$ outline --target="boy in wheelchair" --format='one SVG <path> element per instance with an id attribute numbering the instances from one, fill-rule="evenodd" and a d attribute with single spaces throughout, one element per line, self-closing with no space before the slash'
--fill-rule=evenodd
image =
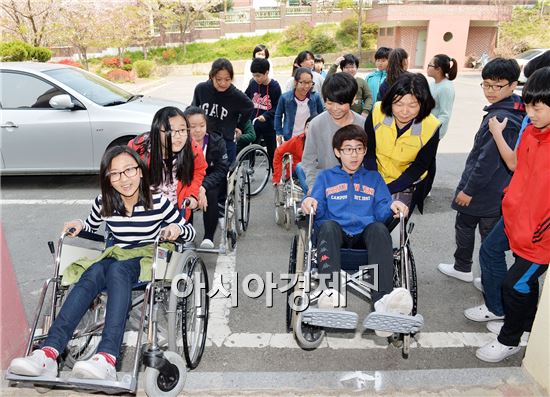
<path id="1" fill-rule="evenodd" d="M 371 294 L 375 311 L 408 315 L 412 311 L 413 301 L 408 289 L 402 288 L 393 289 L 393 256 L 392 243 L 389 231 L 384 222 L 391 218 L 392 212 L 396 218 L 401 211 L 406 217 L 409 208 L 400 201 L 393 201 L 385 183 L 378 171 L 368 171 L 361 165 L 367 149 L 367 135 L 361 127 L 354 125 L 349 125 L 339 129 L 335 134 L 332 141 L 333 152 L 341 165 L 320 172 L 316 178 L 311 194 L 302 203 L 302 209 L 306 214 L 315 213 L 315 228 L 317 232 L 317 254 L 318 271 L 320 275 L 339 274 L 341 266 L 340 255 L 340 248 L 366 248 L 368 252 L 368 264 L 378 264 L 378 289 Z M 339 308 L 344 298 L 337 290 L 330 288 L 323 291 L 318 301 L 319 309 Z M 376 331 L 378 336 L 390 336 L 392 332 Z"/>
<path id="2" fill-rule="evenodd" d="M 149 245 L 162 232 L 165 240 L 175 240 L 180 237 L 187 242 L 196 236 L 192 225 L 186 223 L 175 206 L 164 195 L 151 193 L 146 166 L 134 150 L 125 146 L 116 146 L 106 151 L 101 161 L 100 172 L 101 195 L 96 198 L 86 221 L 78 220 L 65 223 L 63 233 L 75 238 L 83 229 L 88 232 L 97 230 L 104 220 L 114 239 L 114 245 L 108 248 L 83 273 L 69 294 L 55 319 L 41 348 L 28 356 L 13 359 L 8 370 L 13 374 L 34 377 L 58 377 L 57 358 L 65 349 L 76 327 L 98 294 L 106 289 L 108 296 L 105 322 L 97 352 L 90 359 L 76 362 L 72 371 L 72 377 L 116 381 L 116 361 L 119 356 L 129 309 L 131 305 L 132 288 L 144 270 L 146 279 L 147 269 L 142 268 L 141 259 L 153 253 Z"/>

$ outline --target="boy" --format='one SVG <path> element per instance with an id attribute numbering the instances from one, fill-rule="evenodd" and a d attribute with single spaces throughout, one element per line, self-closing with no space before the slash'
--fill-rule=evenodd
<path id="1" fill-rule="evenodd" d="M 346 73 L 339 73 L 328 77 L 323 85 L 322 92 L 323 99 L 325 103 L 326 110 L 320 114 L 311 121 L 309 131 L 308 137 L 305 143 L 302 159 L 302 166 L 306 175 L 307 186 L 311 189 L 314 183 L 315 178 L 319 170 L 333 167 L 339 164 L 334 156 L 331 144 L 334 133 L 340 128 L 352 124 L 357 125 L 362 127 L 365 122 L 365 118 L 351 110 L 352 105 L 358 88 L 356 80 L 350 75 Z"/>
<path id="2" fill-rule="evenodd" d="M 351 108 L 353 111 L 367 118 L 372 108 L 373 99 L 371 91 L 366 81 L 362 78 L 356 76 L 359 65 L 359 59 L 352 54 L 348 54 L 338 57 L 334 64 L 329 68 L 328 76 L 335 74 L 338 66 L 339 66 L 342 71 L 349 74 L 356 79 L 358 86 L 358 90 Z"/>
<path id="3" fill-rule="evenodd" d="M 263 58 L 256 58 L 252 61 L 250 69 L 253 77 L 244 93 L 252 100 L 255 111 L 252 113 L 251 118 L 256 134 L 256 143 L 259 143 L 263 137 L 267 150 L 268 155 L 271 166 L 273 165 L 273 158 L 275 150 L 277 146 L 274 124 L 274 117 L 277 104 L 281 95 L 281 89 L 277 81 L 269 77 L 270 64 L 268 60 Z"/>
<path id="4" fill-rule="evenodd" d="M 387 75 L 388 59 L 391 48 L 385 47 L 380 47 L 375 54 L 375 66 L 378 69 L 367 75 L 365 79 L 370 89 L 373 99 L 372 107 L 374 104 L 378 95 L 379 88 L 382 83 L 386 78 Z"/>
<path id="5" fill-rule="evenodd" d="M 454 264 L 439 263 L 438 268 L 444 274 L 466 282 L 473 282 L 473 277 L 471 269 L 475 238 L 475 230 L 478 226 L 482 242 L 500 218 L 502 192 L 509 182 L 512 175 L 502 160 L 494 140 L 489 130 L 489 120 L 496 116 L 498 120 L 508 119 L 503 135 L 508 145 L 512 146 L 517 139 L 522 120 L 525 114 L 521 98 L 514 94 L 520 71 L 519 64 L 513 59 L 494 58 L 482 70 L 483 81 L 481 84 L 484 94 L 490 105 L 483 109 L 487 112 L 474 139 L 474 145 L 468 157 L 452 206 L 457 212 L 455 223 L 456 242 L 457 246 L 454 256 Z M 503 318 L 489 312 L 484 304 L 465 312 L 466 317 L 474 321 L 489 321 Z"/>
<path id="6" fill-rule="evenodd" d="M 367 137 L 362 127 L 349 125 L 339 129 L 334 135 L 332 142 L 333 152 L 340 165 L 321 171 L 317 178 L 310 197 L 303 200 L 302 208 L 306 214 L 315 212 L 315 226 L 318 231 L 317 241 L 318 265 L 318 273 L 331 274 L 340 272 L 340 251 L 341 247 L 352 248 L 366 248 L 368 252 L 368 264 L 378 264 L 378 291 L 373 291 L 372 300 L 376 311 L 395 312 L 406 315 L 410 313 L 413 304 L 411 295 L 406 289 L 400 288 L 393 290 L 393 259 L 392 242 L 388 228 L 383 223 L 393 213 L 398 214 L 401 210 L 406 216 L 409 210 L 401 201 L 393 201 L 384 180 L 378 172 L 367 170 L 361 165 L 367 149 Z M 319 300 L 319 308 L 338 307 L 338 292 L 332 288 L 324 291 Z M 391 333 L 377 331 L 378 336 L 389 336 Z"/>
<path id="7" fill-rule="evenodd" d="M 517 166 L 509 186 L 506 190 L 502 205 L 503 218 L 510 247 L 515 256 L 515 262 L 508 272 L 502 286 L 502 296 L 505 316 L 503 325 L 496 340 L 478 349 L 475 354 L 479 359 L 489 362 L 498 362 L 520 350 L 518 345 L 524 331 L 530 331 L 536 313 L 539 294 L 539 277 L 545 272 L 550 261 L 550 165 L 550 92 L 549 88 L 550 76 L 550 66 L 538 70 L 528 79 L 522 94 L 531 123 L 526 128 L 517 149 Z"/>

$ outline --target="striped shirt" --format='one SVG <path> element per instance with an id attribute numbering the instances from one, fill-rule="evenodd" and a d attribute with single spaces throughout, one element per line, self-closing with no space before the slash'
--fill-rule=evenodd
<path id="1" fill-rule="evenodd" d="M 161 194 L 152 194 L 153 208 L 146 210 L 141 204 L 134 207 L 133 214 L 129 217 L 118 215 L 107 217 L 101 216 L 102 202 L 102 198 L 100 194 L 95 200 L 90 213 L 84 224 L 84 230 L 91 232 L 95 232 L 104 220 L 112 236 L 115 244 L 124 247 L 133 245 L 153 242 L 160 231 L 166 224 L 175 223 L 180 227 L 180 238 L 186 241 L 192 241 L 195 237 L 195 230 L 191 224 L 187 223 L 178 210 L 168 199 Z"/>

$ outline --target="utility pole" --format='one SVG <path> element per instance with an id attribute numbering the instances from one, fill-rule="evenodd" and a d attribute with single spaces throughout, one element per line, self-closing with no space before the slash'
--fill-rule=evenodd
<path id="1" fill-rule="evenodd" d="M 358 28 L 357 35 L 358 51 L 359 57 L 361 56 L 362 46 L 362 8 L 363 0 L 358 0 Z"/>

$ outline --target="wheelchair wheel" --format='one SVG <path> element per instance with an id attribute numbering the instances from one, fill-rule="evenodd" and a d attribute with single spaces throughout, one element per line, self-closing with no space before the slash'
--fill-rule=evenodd
<path id="1" fill-rule="evenodd" d="M 186 297 L 179 297 L 174 293 L 170 293 L 168 309 L 168 344 L 169 350 L 174 351 L 185 357 L 188 368 L 193 369 L 197 367 L 204 351 L 208 324 L 209 298 L 207 293 L 209 289 L 208 277 L 204 263 L 193 251 L 186 251 L 179 260 L 178 267 L 178 274 L 187 274 L 187 280 L 181 280 L 177 291 L 186 291 L 186 283 L 191 283 L 192 293 Z M 195 290 L 200 287 L 200 291 Z"/>
<path id="2" fill-rule="evenodd" d="M 284 196 L 283 192 L 284 187 L 278 184 L 274 190 L 274 199 L 275 217 L 275 221 L 277 225 L 282 226 L 286 220 L 285 217 Z"/>
<path id="3" fill-rule="evenodd" d="M 306 324 L 302 322 L 302 313 L 299 313 L 296 320 L 296 326 L 295 324 L 294 334 L 300 347 L 305 350 L 312 350 L 317 348 L 321 343 L 325 335 L 325 331 L 323 328 Z"/>
<path id="4" fill-rule="evenodd" d="M 228 250 L 233 251 L 234 247 L 235 249 L 238 234 L 237 231 L 237 220 L 235 212 L 236 205 L 235 198 L 233 193 L 229 194 L 228 192 L 227 205 L 225 211 L 225 232 L 227 238 Z"/>
<path id="5" fill-rule="evenodd" d="M 253 144 L 247 147 L 240 152 L 237 158 L 240 164 L 244 165 L 247 172 L 250 178 L 250 196 L 256 196 L 266 187 L 271 171 L 271 167 L 267 153 L 267 151 L 260 145 Z"/>
<path id="6" fill-rule="evenodd" d="M 106 295 L 99 295 L 94 301 L 89 309 L 84 315 L 75 330 L 71 339 L 68 343 L 65 350 L 65 366 L 71 369 L 78 360 L 86 360 L 92 357 L 95 353 L 101 339 L 101 334 L 104 323 L 106 300 Z"/>
<path id="7" fill-rule="evenodd" d="M 157 369 L 150 367 L 146 367 L 144 375 L 144 389 L 147 396 L 152 397 L 162 396 L 165 397 L 177 397 L 183 389 L 187 375 L 186 371 L 185 362 L 181 356 L 171 351 L 164 352 L 164 356 L 172 365 L 170 373 L 162 373 Z"/>
<path id="8" fill-rule="evenodd" d="M 291 296 L 294 291 L 295 287 L 294 287 L 287 290 L 286 297 L 286 326 L 287 332 L 291 332 L 293 327 L 293 314 L 295 313 L 292 309 L 290 303 Z M 289 261 L 288 274 L 289 276 L 296 275 L 296 256 L 297 244 L 298 236 L 294 236 L 291 245 L 290 256 Z"/>
<path id="9" fill-rule="evenodd" d="M 239 197 L 238 199 L 240 206 L 239 216 L 239 220 L 238 220 L 240 224 L 241 234 L 247 231 L 249 221 L 250 211 L 250 180 L 249 176 L 244 167 L 243 167 L 239 173 L 238 186 L 237 193 Z"/>
<path id="10" fill-rule="evenodd" d="M 291 208 L 289 207 L 290 208 L 285 208 L 284 215 L 284 226 L 286 230 L 290 230 L 291 227 L 293 223 L 293 219 L 292 214 L 293 212 Z"/>

